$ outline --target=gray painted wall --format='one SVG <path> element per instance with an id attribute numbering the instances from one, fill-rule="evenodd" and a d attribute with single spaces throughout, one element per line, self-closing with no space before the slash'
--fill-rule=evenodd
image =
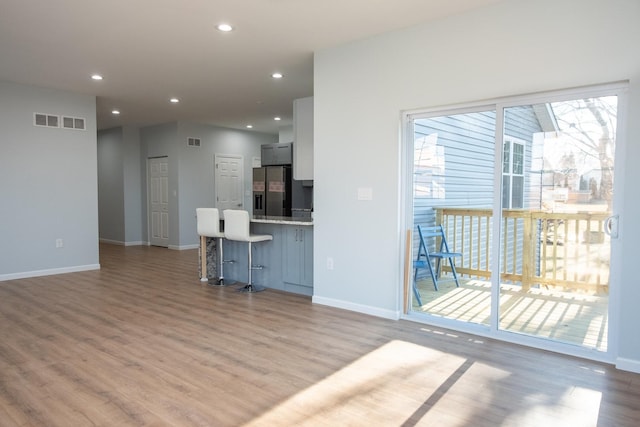
<path id="1" fill-rule="evenodd" d="M 179 122 L 140 129 L 141 151 L 140 157 L 145 170 L 142 176 L 142 198 L 144 202 L 142 217 L 144 239 L 148 241 L 147 234 L 147 204 L 146 159 L 150 157 L 169 156 L 169 245 L 173 248 L 185 248 L 194 247 L 199 243 L 196 231 L 195 208 L 200 207 L 215 207 L 214 158 L 215 154 L 242 155 L 244 159 L 245 192 L 244 197 L 245 209 L 251 210 L 252 157 L 259 157 L 261 144 L 277 142 L 279 136 L 199 124 Z M 198 138 L 202 141 L 200 147 L 187 146 L 187 138 Z"/>
<path id="2" fill-rule="evenodd" d="M 99 238 L 111 242 L 125 242 L 124 205 L 124 195 L 123 191 L 124 181 L 123 167 L 124 155 L 123 132 L 121 127 L 98 132 L 97 141 L 98 176 Z"/>
<path id="3" fill-rule="evenodd" d="M 294 140 L 294 136 L 293 127 L 292 125 L 290 126 L 283 126 L 279 128 L 279 133 L 278 142 L 281 143 L 286 143 L 293 142 Z"/>
<path id="4" fill-rule="evenodd" d="M 198 243 L 198 237 L 196 231 L 195 208 L 200 207 L 215 207 L 214 158 L 215 154 L 243 156 L 244 164 L 244 210 L 252 211 L 252 157 L 260 157 L 260 145 L 277 142 L 279 136 L 206 125 L 180 122 L 178 130 L 178 139 L 180 150 L 180 209 L 180 245 L 194 245 Z M 201 138 L 201 147 L 189 147 L 186 139 L 190 137 Z"/>
<path id="5" fill-rule="evenodd" d="M 140 163 L 140 132 L 138 128 L 127 126 L 98 131 L 98 189 L 99 211 L 99 236 L 102 241 L 128 245 L 139 244 L 143 243 L 142 230 L 142 171 Z"/>
<path id="6" fill-rule="evenodd" d="M 143 234 L 142 225 L 143 221 L 142 214 L 143 206 L 145 202 L 142 198 L 142 175 L 147 171 L 141 168 L 140 157 L 141 152 L 140 143 L 140 129 L 128 126 L 123 128 L 124 157 L 123 162 L 123 172 L 124 180 L 123 184 L 124 196 L 124 208 L 125 240 L 126 244 L 141 244 L 143 241 Z"/>
<path id="7" fill-rule="evenodd" d="M 399 183 L 402 173 L 402 147 L 399 141 L 401 111 L 435 107 L 528 93 L 630 79 L 629 118 L 640 117 L 640 58 L 635 49 L 640 37 L 640 2 L 633 0 L 540 0 L 536 1 L 512 0 L 426 24 L 317 52 L 314 58 L 314 175 L 314 301 L 390 317 L 398 317 L 402 311 L 403 197 Z M 620 273 L 612 278 L 613 314 L 621 317 L 612 344 L 618 355 L 618 363 L 640 372 L 640 335 L 636 330 L 640 317 L 637 307 L 640 295 L 635 266 L 640 230 L 640 200 L 631 189 L 634 182 L 640 181 L 640 168 L 635 167 L 640 155 L 640 120 L 628 120 L 625 124 L 627 146 L 618 145 L 619 172 L 630 191 L 617 187 L 615 209 L 621 213 L 621 237 L 617 243 L 613 259 Z M 357 200 L 357 188 L 372 188 L 373 200 Z M 327 258 L 333 258 L 333 269 L 327 269 Z M 519 64 L 516 70 L 507 64 Z"/>
<path id="8" fill-rule="evenodd" d="M 95 97 L 8 83 L 0 81 L 0 219 L 0 235 L 2 239 L 0 246 L 0 280 L 39 275 L 98 268 L 98 228 Z M 34 112 L 85 118 L 86 131 L 34 126 Z M 56 239 L 63 239 L 63 248 L 56 248 Z"/>

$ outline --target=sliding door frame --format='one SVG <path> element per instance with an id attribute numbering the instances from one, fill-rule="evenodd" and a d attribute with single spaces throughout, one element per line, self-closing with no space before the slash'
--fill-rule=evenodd
<path id="1" fill-rule="evenodd" d="M 491 279 L 491 318 L 489 327 L 481 324 L 468 323 L 411 311 L 412 293 L 407 291 L 414 277 L 402 277 L 399 283 L 405 283 L 399 293 L 405 309 L 400 318 L 427 324 L 574 356 L 612 363 L 617 356 L 618 341 L 620 294 L 620 260 L 622 241 L 624 234 L 624 219 L 621 206 L 624 183 L 623 159 L 625 155 L 628 81 L 500 98 L 485 101 L 404 111 L 401 115 L 401 170 L 400 181 L 402 208 L 400 214 L 401 231 L 398 248 L 414 247 L 406 242 L 407 230 L 413 230 L 413 121 L 418 119 L 491 110 L 496 110 L 496 119 L 494 165 L 494 188 L 492 230 L 501 230 L 502 190 L 502 159 L 505 109 L 518 106 L 606 96 L 617 96 L 618 105 L 614 163 L 614 187 L 611 214 L 619 216 L 618 226 L 619 238 L 611 239 L 608 322 L 608 343 L 606 352 L 499 329 L 500 273 L 500 232 L 494 232 L 492 236 Z M 411 250 L 405 254 L 402 250 L 398 258 L 402 265 L 411 265 L 414 255 Z"/>

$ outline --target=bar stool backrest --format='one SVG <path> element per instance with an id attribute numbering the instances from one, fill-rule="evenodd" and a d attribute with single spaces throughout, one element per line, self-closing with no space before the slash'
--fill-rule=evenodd
<path id="1" fill-rule="evenodd" d="M 214 237 L 224 237 L 224 233 L 220 232 L 220 223 L 219 212 L 217 208 L 196 208 L 197 224 L 197 232 L 199 236 Z"/>
<path id="2" fill-rule="evenodd" d="M 250 220 L 248 212 L 244 210 L 224 210 L 224 232 L 225 238 L 229 240 L 241 241 L 250 242 Z"/>

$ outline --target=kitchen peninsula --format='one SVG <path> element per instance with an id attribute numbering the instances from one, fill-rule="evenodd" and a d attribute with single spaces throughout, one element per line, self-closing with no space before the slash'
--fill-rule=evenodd
<path id="1" fill-rule="evenodd" d="M 259 264 L 265 268 L 252 271 L 253 282 L 267 288 L 281 290 L 311 296 L 313 292 L 313 219 L 301 217 L 287 217 L 254 215 L 251 219 L 251 232 L 255 234 L 271 234 L 274 240 L 253 244 L 253 264 Z M 228 240 L 224 240 L 224 258 L 233 262 L 224 264 L 224 271 L 225 283 L 234 281 L 246 283 L 248 266 L 247 243 Z M 217 268 L 214 239 L 207 239 L 207 269 L 210 277 L 215 277 Z"/>

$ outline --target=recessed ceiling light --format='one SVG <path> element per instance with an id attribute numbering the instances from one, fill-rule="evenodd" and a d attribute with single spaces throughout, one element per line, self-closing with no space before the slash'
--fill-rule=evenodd
<path id="1" fill-rule="evenodd" d="M 103 77 L 101 75 L 97 74 L 94 74 L 90 77 L 94 80 L 103 80 Z"/>
<path id="2" fill-rule="evenodd" d="M 177 98 L 170 98 L 169 102 L 173 103 L 176 104 L 174 103 L 178 103 L 181 101 Z"/>
<path id="3" fill-rule="evenodd" d="M 283 77 L 283 74 L 278 72 L 276 72 L 272 74 L 272 78 L 277 79 L 279 79 Z"/>
<path id="4" fill-rule="evenodd" d="M 253 128 L 253 125 L 249 124 L 250 125 L 246 125 L 246 128 L 250 128 L 249 129 Z"/>
<path id="5" fill-rule="evenodd" d="M 120 113 L 120 111 L 116 109 L 114 109 L 113 111 L 112 109 L 112 114 L 115 115 L 119 115 Z"/>
<path id="6" fill-rule="evenodd" d="M 275 122 L 276 121 L 280 121 L 282 119 L 279 117 L 274 117 Z"/>
<path id="7" fill-rule="evenodd" d="M 233 30 L 233 28 L 231 25 L 224 23 L 223 24 L 219 24 L 216 28 L 220 31 L 225 32 L 229 32 Z"/>

